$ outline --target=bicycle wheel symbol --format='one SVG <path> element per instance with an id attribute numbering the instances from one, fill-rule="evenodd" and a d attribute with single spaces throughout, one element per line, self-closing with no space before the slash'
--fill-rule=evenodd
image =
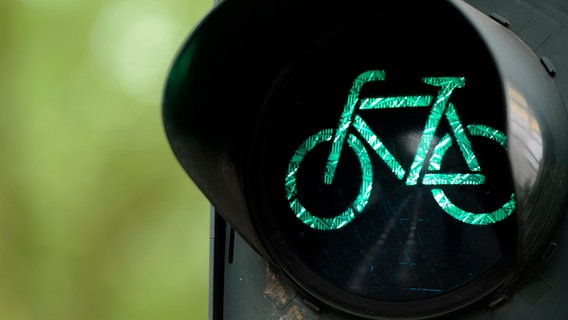
<path id="1" fill-rule="evenodd" d="M 486 212 L 471 212 L 463 209 L 453 203 L 442 189 L 438 188 L 434 188 L 431 193 L 440 207 L 448 214 L 456 219 L 465 223 L 477 225 L 484 225 L 498 222 L 508 217 L 516 209 L 515 193 L 511 194 L 507 202 L 495 210 Z M 477 136 L 487 138 L 497 143 L 506 150 L 508 149 L 507 144 L 507 136 L 498 130 L 483 125 L 473 124 L 467 127 L 469 134 L 474 137 Z M 435 171 L 439 170 L 444 156 L 446 152 L 452 144 L 451 136 L 447 135 L 435 146 L 434 156 L 430 159 L 429 170 Z"/>
<path id="2" fill-rule="evenodd" d="M 341 228 L 349 223 L 364 209 L 368 202 L 372 190 L 373 176 L 372 166 L 367 152 L 361 141 L 351 134 L 348 138 L 348 145 L 357 156 L 361 170 L 361 181 L 355 199 L 349 206 L 334 217 L 323 217 L 314 214 L 307 209 L 298 197 L 298 190 L 297 177 L 298 171 L 304 160 L 307 154 L 320 144 L 331 141 L 333 137 L 333 129 L 325 129 L 313 135 L 304 141 L 295 152 L 288 165 L 288 173 L 285 180 L 286 192 L 290 207 L 298 219 L 312 228 L 320 230 L 333 230 Z"/>

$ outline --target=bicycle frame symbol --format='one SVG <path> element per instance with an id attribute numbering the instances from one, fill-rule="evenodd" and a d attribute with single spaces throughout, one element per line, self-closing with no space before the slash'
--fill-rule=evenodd
<path id="1" fill-rule="evenodd" d="M 289 162 L 285 181 L 286 195 L 291 209 L 298 219 L 312 228 L 320 230 L 335 230 L 343 227 L 352 221 L 367 205 L 373 186 L 373 170 L 369 156 L 363 143 L 366 142 L 385 163 L 395 176 L 409 186 L 417 185 L 420 181 L 423 185 L 437 186 L 450 185 L 483 185 L 485 179 L 467 134 L 491 139 L 507 150 L 507 137 L 503 132 L 482 124 L 463 125 L 454 106 L 448 99 L 454 90 L 465 86 L 465 77 L 428 77 L 421 79 L 425 83 L 439 88 L 437 96 L 424 95 L 360 98 L 359 93 L 365 83 L 385 80 L 384 70 L 371 70 L 362 73 L 354 80 L 336 129 L 324 129 L 306 139 L 297 149 Z M 339 161 L 341 152 L 345 144 L 355 153 L 360 164 L 362 177 L 358 192 L 352 204 L 342 212 L 333 217 L 321 217 L 313 214 L 306 209 L 298 197 L 297 174 L 305 156 L 318 145 L 325 142 L 331 142 L 331 147 L 323 175 L 323 182 L 328 185 L 332 184 Z M 415 155 L 408 171 L 403 167 L 361 117 L 356 114 L 356 110 L 371 110 L 405 108 L 423 108 L 432 105 Z M 442 189 L 433 187 L 431 191 L 436 202 L 446 213 L 462 222 L 474 225 L 483 225 L 495 223 L 508 217 L 516 208 L 515 196 L 513 192 L 509 200 L 496 210 L 489 212 L 476 213 L 467 211 L 452 203 Z M 421 174 L 440 122 L 444 116 L 447 120 L 470 173 L 439 173 L 444 155 L 454 142 L 449 133 L 439 140 L 431 153 L 428 163 L 427 173 Z M 348 132 L 353 128 L 360 136 Z"/>

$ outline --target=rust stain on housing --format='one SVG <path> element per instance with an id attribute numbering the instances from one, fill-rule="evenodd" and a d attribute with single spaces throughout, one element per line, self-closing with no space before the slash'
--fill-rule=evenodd
<path id="1" fill-rule="evenodd" d="M 271 269 L 267 263 L 265 270 L 266 270 L 266 277 L 267 283 L 266 287 L 264 291 L 265 296 L 276 301 L 279 305 L 283 306 L 287 304 L 290 298 L 286 292 L 285 288 L 281 285 L 275 273 Z"/>

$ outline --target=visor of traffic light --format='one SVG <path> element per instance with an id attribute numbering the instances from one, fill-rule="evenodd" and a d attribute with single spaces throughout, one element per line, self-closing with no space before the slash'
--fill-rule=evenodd
<path id="1" fill-rule="evenodd" d="M 184 43 L 172 66 L 163 99 L 163 120 L 167 136 L 176 157 L 198 187 L 233 228 L 307 297 L 343 311 L 368 318 L 393 317 L 428 317 L 446 314 L 515 290 L 516 286 L 537 267 L 566 210 L 568 120 L 567 111 L 553 81 L 532 50 L 511 32 L 462 1 L 397 1 L 390 3 L 366 0 L 348 2 L 227 0 L 215 7 Z"/>

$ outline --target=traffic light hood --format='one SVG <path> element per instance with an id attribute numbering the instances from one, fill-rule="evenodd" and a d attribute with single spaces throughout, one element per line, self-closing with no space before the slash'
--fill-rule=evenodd
<path id="1" fill-rule="evenodd" d="M 308 297 L 353 315 L 369 318 L 397 317 L 426 318 L 453 313 L 480 301 L 495 300 L 514 291 L 527 276 L 542 265 L 566 210 L 568 179 L 568 115 L 551 73 L 533 51 L 505 27 L 462 1 L 382 1 L 360 0 L 346 2 L 227 0 L 215 6 L 185 41 L 171 67 L 163 96 L 163 121 L 167 138 L 178 161 L 217 211 L 259 253 Z"/>

